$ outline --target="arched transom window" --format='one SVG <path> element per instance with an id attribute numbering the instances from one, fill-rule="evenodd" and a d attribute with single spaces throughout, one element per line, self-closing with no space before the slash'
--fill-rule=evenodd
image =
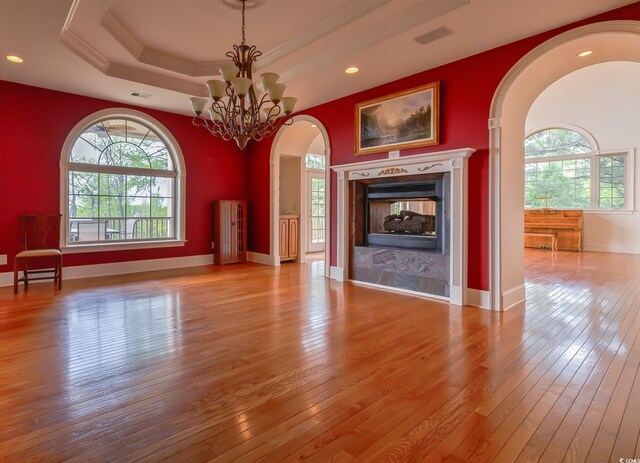
<path id="1" fill-rule="evenodd" d="M 181 238 L 180 179 L 176 149 L 167 136 L 152 121 L 139 117 L 104 117 L 84 126 L 71 142 L 66 165 L 66 246 L 73 246 L 138 243 L 160 241 L 174 241 Z"/>
<path id="2" fill-rule="evenodd" d="M 592 137 L 576 128 L 551 127 L 536 131 L 527 136 L 524 142 L 525 148 L 525 207 L 530 208 L 579 209 L 623 209 L 627 207 L 627 185 L 629 157 L 629 151 L 598 153 L 596 142 Z"/>

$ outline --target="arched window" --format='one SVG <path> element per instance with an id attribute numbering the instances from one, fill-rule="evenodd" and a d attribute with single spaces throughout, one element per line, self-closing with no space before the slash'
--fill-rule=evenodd
<path id="1" fill-rule="evenodd" d="M 600 153 L 594 138 L 579 128 L 552 127 L 534 131 L 525 138 L 525 208 L 584 209 L 624 209 L 627 205 L 627 186 L 629 158 L 629 151 Z"/>
<path id="2" fill-rule="evenodd" d="M 83 120 L 70 135 L 63 151 L 63 168 L 64 196 L 62 200 L 66 229 L 64 245 L 69 249 L 101 248 L 105 249 L 175 245 L 183 243 L 183 231 L 184 167 L 179 147 L 168 131 L 158 122 L 141 112 L 121 109 L 102 111 Z"/>

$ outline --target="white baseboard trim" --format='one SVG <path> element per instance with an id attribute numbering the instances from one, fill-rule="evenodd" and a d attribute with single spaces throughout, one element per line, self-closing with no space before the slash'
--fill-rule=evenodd
<path id="1" fill-rule="evenodd" d="M 271 255 L 249 251 L 247 254 L 247 260 L 253 262 L 265 265 L 273 266 L 274 264 L 273 260 Z"/>
<path id="2" fill-rule="evenodd" d="M 469 288 L 467 288 L 467 298 L 466 305 L 473 306 L 488 310 L 491 310 L 491 306 L 490 295 L 489 291 L 480 290 Z"/>
<path id="3" fill-rule="evenodd" d="M 640 254 L 640 251 L 636 247 L 605 244 L 600 245 L 598 244 L 585 244 L 585 251 L 602 252 L 618 253 L 633 254 Z"/>
<path id="4" fill-rule="evenodd" d="M 329 278 L 339 281 L 345 281 L 344 272 L 342 268 L 334 266 L 331 266 L 330 269 Z"/>
<path id="5" fill-rule="evenodd" d="M 505 311 L 526 300 L 526 293 L 524 285 L 520 285 L 509 290 L 503 292 L 502 297 L 502 310 Z"/>
<path id="6" fill-rule="evenodd" d="M 449 302 L 454 305 L 462 306 L 466 304 L 466 292 L 459 286 L 455 286 L 451 285 L 449 289 L 450 293 Z"/>
<path id="7" fill-rule="evenodd" d="M 63 267 L 63 281 L 73 279 L 134 273 L 149 271 L 207 265 L 213 265 L 213 254 L 201 255 L 144 260 L 77 266 L 67 267 Z M 0 286 L 13 286 L 13 272 L 0 273 Z M 40 282 L 52 284 L 50 281 L 45 280 Z"/>

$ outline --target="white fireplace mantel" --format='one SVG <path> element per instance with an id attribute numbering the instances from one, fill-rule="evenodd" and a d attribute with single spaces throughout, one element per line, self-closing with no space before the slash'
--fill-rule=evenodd
<path id="1" fill-rule="evenodd" d="M 450 237 L 450 256 L 451 260 L 450 271 L 450 303 L 463 306 L 466 302 L 467 277 L 467 160 L 476 150 L 469 148 L 428 153 L 395 158 L 388 158 L 334 166 L 330 167 L 337 173 L 337 258 L 336 267 L 331 270 L 332 277 L 342 281 L 348 280 L 349 258 L 349 215 L 348 204 L 349 198 L 347 185 L 349 180 L 371 179 L 446 172 L 451 172 Z"/>

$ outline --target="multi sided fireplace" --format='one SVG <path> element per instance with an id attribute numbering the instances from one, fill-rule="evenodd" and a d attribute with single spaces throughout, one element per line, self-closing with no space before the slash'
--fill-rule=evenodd
<path id="1" fill-rule="evenodd" d="M 364 212 L 366 236 L 366 245 L 372 247 L 385 247 L 442 252 L 445 235 L 445 224 L 444 215 L 442 178 L 437 179 L 407 182 L 371 184 L 367 185 L 364 196 Z"/>

